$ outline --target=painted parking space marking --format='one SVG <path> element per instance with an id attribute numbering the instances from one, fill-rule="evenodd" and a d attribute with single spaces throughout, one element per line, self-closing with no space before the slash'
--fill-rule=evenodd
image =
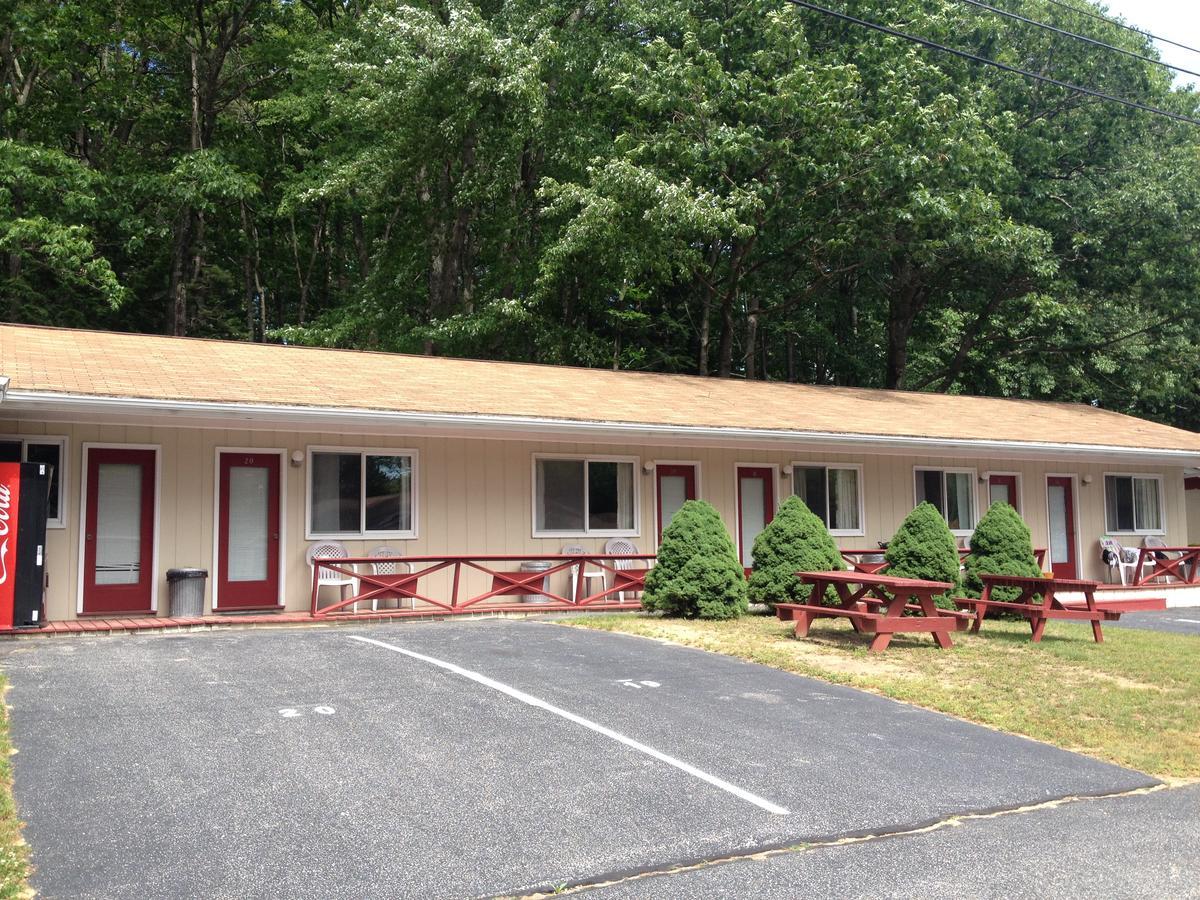
<path id="1" fill-rule="evenodd" d="M 298 718 L 307 714 L 304 710 L 297 708 L 284 708 L 277 711 L 282 718 Z M 335 714 L 335 710 L 332 706 L 320 705 L 310 708 L 313 714 L 329 716 Z"/>
<path id="2" fill-rule="evenodd" d="M 789 815 L 787 809 L 694 766 L 583 717 L 560 708 L 511 686 L 455 664 L 378 640 L 353 634 L 350 639 L 389 650 L 443 669 L 497 691 L 521 702 L 563 718 L 660 761 L 775 815 Z"/>

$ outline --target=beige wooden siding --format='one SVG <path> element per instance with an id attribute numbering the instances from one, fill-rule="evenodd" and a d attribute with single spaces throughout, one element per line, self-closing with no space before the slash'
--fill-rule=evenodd
<path id="1" fill-rule="evenodd" d="M 49 423 L 29 420 L 2 420 L 0 433 L 68 436 L 67 527 L 50 531 L 48 539 L 49 587 L 47 615 L 52 619 L 72 618 L 77 610 L 82 450 L 84 443 L 149 444 L 161 447 L 159 534 L 157 569 L 159 611 L 166 612 L 165 570 L 178 566 L 200 566 L 213 571 L 215 458 L 218 446 L 285 450 L 283 531 L 284 587 L 288 609 L 307 608 L 310 574 L 305 562 L 305 483 L 307 464 L 297 467 L 286 462 L 291 453 L 314 445 L 417 450 L 417 538 L 345 540 L 351 554 L 364 555 L 375 545 L 388 544 L 409 555 L 448 553 L 488 553 L 525 554 L 558 552 L 565 539 L 532 537 L 531 458 L 536 453 L 633 456 L 638 462 L 635 475 L 640 493 L 639 535 L 632 540 L 645 552 L 656 549 L 654 475 L 643 471 L 643 463 L 656 460 L 699 462 L 701 497 L 715 504 L 732 532 L 736 511 L 735 465 L 778 465 L 777 500 L 791 493 L 791 481 L 782 468 L 794 462 L 862 464 L 866 535 L 838 538 L 842 546 L 871 547 L 890 536 L 913 505 L 913 470 L 916 465 L 1018 473 L 1023 514 L 1039 547 L 1047 544 L 1045 480 L 1047 473 L 1075 475 L 1080 560 L 1086 577 L 1103 578 L 1096 542 L 1104 530 L 1104 472 L 1115 471 L 1162 475 L 1168 542 L 1185 542 L 1188 536 L 1182 468 L 980 460 L 963 458 L 806 453 L 800 441 L 794 450 L 757 451 L 676 447 L 386 436 Z M 567 539 L 597 551 L 603 548 L 604 538 Z M 986 485 L 976 481 L 978 508 L 986 503 Z M 565 575 L 553 587 L 565 591 Z M 482 579 L 476 577 L 466 587 L 479 587 Z M 444 591 L 448 581 L 429 586 Z"/>

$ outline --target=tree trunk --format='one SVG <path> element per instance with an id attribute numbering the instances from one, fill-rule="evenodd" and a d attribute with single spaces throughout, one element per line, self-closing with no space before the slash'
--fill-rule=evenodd
<path id="1" fill-rule="evenodd" d="M 752 293 L 747 303 L 747 315 L 745 327 L 745 337 L 744 354 L 745 376 L 749 381 L 757 378 L 757 363 L 759 316 L 759 301 L 756 293 Z"/>
<path id="2" fill-rule="evenodd" d="M 920 308 L 920 290 L 911 262 L 906 260 L 893 267 L 894 285 L 889 297 L 887 329 L 887 353 L 885 379 L 885 387 L 889 389 L 900 389 L 903 385 L 907 366 L 909 345 L 912 328 Z"/>
<path id="3" fill-rule="evenodd" d="M 185 206 L 177 218 L 172 243 L 168 290 L 169 320 L 171 334 L 182 337 L 186 332 L 187 308 L 187 288 L 186 267 L 189 259 L 194 225 L 192 208 Z"/>
<path id="4" fill-rule="evenodd" d="M 254 276 L 254 263 L 250 238 L 251 233 L 245 203 L 240 203 L 240 212 L 244 242 L 242 255 L 243 285 L 247 332 L 250 342 L 255 340 L 256 321 Z"/>
<path id="5" fill-rule="evenodd" d="M 733 308 L 737 292 L 736 288 L 732 288 L 722 297 L 721 312 L 721 330 L 718 348 L 718 377 L 729 377 L 732 372 L 733 339 L 734 323 Z"/>
<path id="6" fill-rule="evenodd" d="M 702 298 L 699 328 L 699 341 L 697 367 L 697 374 L 706 377 L 709 373 L 709 356 L 711 305 L 712 294 L 710 289 L 706 288 Z"/>

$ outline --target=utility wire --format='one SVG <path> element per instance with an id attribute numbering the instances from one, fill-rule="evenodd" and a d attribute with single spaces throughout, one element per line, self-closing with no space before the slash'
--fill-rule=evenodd
<path id="1" fill-rule="evenodd" d="M 1138 34 L 1144 37 L 1148 37 L 1154 40 L 1184 49 L 1194 53 L 1200 54 L 1200 49 L 1154 34 L 1148 31 L 1107 17 L 1079 7 L 1061 0 L 1045 0 L 1045 2 L 1070 10 L 1074 12 Z"/>
<path id="2" fill-rule="evenodd" d="M 1193 125 L 1200 126 L 1200 120 L 1177 113 L 1046 76 L 948 46 L 867 20 L 862 19 L 803 0 L 786 0 L 791 4 L 895 37 L 915 43 L 929 49 L 945 52 L 964 59 L 1065 89 Z"/>
<path id="3" fill-rule="evenodd" d="M 1173 65 L 1158 59 L 1153 58 L 1083 35 L 1072 32 L 977 0 L 959 0 L 963 2 L 998 15 L 1012 19 L 1096 46 L 1117 52 L 1141 61 L 1200 78 L 1200 72 Z"/>

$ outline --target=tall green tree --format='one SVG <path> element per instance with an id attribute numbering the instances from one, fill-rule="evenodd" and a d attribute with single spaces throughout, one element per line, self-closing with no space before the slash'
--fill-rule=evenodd
<path id="1" fill-rule="evenodd" d="M 1192 427 L 1200 426 L 1200 129 L 928 50 L 776 0 L 629 0 L 618 5 L 555 0 L 86 0 L 65 4 L 13 0 L 0 9 L 0 313 L 15 320 L 741 377 L 1086 401 Z M 950 0 L 847 0 L 845 11 L 1020 67 L 1198 117 L 1198 93 L 1175 87 L 1163 68 Z M 1047 0 L 1026 0 L 1023 14 L 1146 55 L 1156 54 L 1150 40 Z"/>

